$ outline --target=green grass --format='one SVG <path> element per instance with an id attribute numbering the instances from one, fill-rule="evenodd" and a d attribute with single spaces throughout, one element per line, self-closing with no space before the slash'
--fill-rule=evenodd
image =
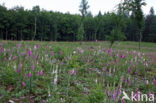
<path id="1" fill-rule="evenodd" d="M 138 48 L 138 42 L 117 42 L 113 45 L 112 49 L 109 49 L 109 42 L 44 42 L 34 41 L 36 42 L 28 41 L 0 41 L 0 102 L 4 103 L 8 101 L 8 100 L 12 100 L 18 103 L 22 102 L 53 103 L 120 103 L 123 95 L 122 92 L 124 89 L 127 93 L 131 93 L 131 91 L 137 91 L 138 88 L 140 92 L 145 94 L 150 92 L 156 95 L 156 73 L 155 64 L 150 60 L 154 58 L 154 56 L 149 57 L 145 54 L 156 53 L 156 43 L 142 43 L 141 51 Z M 131 100 L 126 102 L 127 103 L 131 103 Z M 120 90 L 121 94 L 117 94 Z"/>

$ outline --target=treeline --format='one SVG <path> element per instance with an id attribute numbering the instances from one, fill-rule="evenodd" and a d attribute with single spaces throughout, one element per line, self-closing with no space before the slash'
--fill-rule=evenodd
<path id="1" fill-rule="evenodd" d="M 65 14 L 58 12 L 48 11 L 41 9 L 40 11 L 40 7 L 38 6 L 33 7 L 32 10 L 26 10 L 22 7 L 16 7 L 12 9 L 8 9 L 4 6 L 0 4 L 0 39 L 7 40 L 26 40 L 57 41 L 77 41 L 78 39 L 78 35 L 81 31 L 81 22 L 82 18 L 81 15 L 75 15 L 67 13 Z M 96 40 L 107 40 L 107 35 L 109 35 L 113 28 L 115 24 L 115 23 L 112 18 L 114 18 L 115 13 L 108 13 L 102 14 L 100 11 L 97 16 L 91 16 L 93 15 L 89 12 L 85 18 L 84 17 L 83 24 L 84 34 L 83 40 L 87 41 Z M 156 15 L 154 14 L 154 10 L 152 7 L 149 14 L 144 19 L 143 37 L 142 38 L 143 41 L 152 42 L 156 42 Z M 124 19 L 126 22 L 126 26 L 125 24 L 122 28 L 122 32 L 125 34 L 126 38 L 125 40 L 132 41 L 138 41 L 138 35 L 137 28 L 135 20 L 130 16 L 125 14 Z"/>

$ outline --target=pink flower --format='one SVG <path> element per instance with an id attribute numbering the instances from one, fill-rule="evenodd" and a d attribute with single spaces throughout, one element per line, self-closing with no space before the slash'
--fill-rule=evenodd
<path id="1" fill-rule="evenodd" d="M 128 71 L 131 75 L 132 71 L 132 68 L 130 67 L 129 66 Z"/>
<path id="2" fill-rule="evenodd" d="M 40 72 L 37 72 L 37 76 L 40 76 Z"/>
<path id="3" fill-rule="evenodd" d="M 1 48 L 1 53 L 3 53 L 3 48 Z"/>
<path id="4" fill-rule="evenodd" d="M 111 49 L 108 49 L 107 52 L 109 55 L 111 53 Z"/>
<path id="5" fill-rule="evenodd" d="M 26 85 L 26 83 L 24 82 L 22 82 L 22 86 L 25 87 Z"/>
<path id="6" fill-rule="evenodd" d="M 118 92 L 119 97 L 120 95 L 122 90 L 122 86 L 121 84 Z"/>
<path id="7" fill-rule="evenodd" d="M 61 62 L 60 65 L 63 65 L 65 63 Z"/>
<path id="8" fill-rule="evenodd" d="M 122 98 L 121 103 L 125 103 L 125 100 L 123 99 Z"/>
<path id="9" fill-rule="evenodd" d="M 37 76 L 40 76 L 40 72 L 37 72 Z"/>
<path id="10" fill-rule="evenodd" d="M 33 72 L 35 68 L 33 64 L 32 66 L 32 70 Z"/>
<path id="11" fill-rule="evenodd" d="M 63 51 L 60 51 L 60 55 L 64 54 L 63 53 Z"/>
<path id="12" fill-rule="evenodd" d="M 32 54 L 31 50 L 28 50 L 28 55 L 31 56 Z"/>
<path id="13" fill-rule="evenodd" d="M 117 92 L 115 90 L 113 94 L 113 99 L 116 100 L 117 94 Z"/>
<path id="14" fill-rule="evenodd" d="M 139 91 L 139 90 L 138 88 L 136 94 L 135 98 L 138 99 Z"/>
<path id="15" fill-rule="evenodd" d="M 18 72 L 19 72 L 19 68 L 15 71 Z"/>
<path id="16" fill-rule="evenodd" d="M 116 60 L 117 64 L 119 62 L 119 58 L 117 58 Z"/>
<path id="17" fill-rule="evenodd" d="M 54 79 L 54 85 L 58 84 L 57 83 L 57 79 L 58 81 L 57 74 Z"/>
<path id="18" fill-rule="evenodd" d="M 156 87 L 156 80 L 153 80 L 153 85 L 155 85 Z"/>
<path id="19" fill-rule="evenodd" d="M 31 73 L 30 71 L 28 77 L 31 78 Z"/>
<path id="20" fill-rule="evenodd" d="M 23 67 L 22 66 L 21 62 L 19 65 L 19 68 Z"/>
<path id="21" fill-rule="evenodd" d="M 43 75 L 43 71 L 39 71 L 41 72 L 38 74 Z"/>

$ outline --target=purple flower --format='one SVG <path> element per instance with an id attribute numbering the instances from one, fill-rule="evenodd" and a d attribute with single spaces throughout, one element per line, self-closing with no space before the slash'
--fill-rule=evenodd
<path id="1" fill-rule="evenodd" d="M 21 62 L 19 65 L 19 68 L 23 67 L 22 66 Z"/>
<path id="2" fill-rule="evenodd" d="M 28 55 L 31 56 L 32 54 L 31 50 L 28 50 Z"/>
<path id="3" fill-rule="evenodd" d="M 155 85 L 156 87 L 156 80 L 153 80 L 153 85 Z"/>
<path id="4" fill-rule="evenodd" d="M 132 61 L 130 61 L 130 64 L 132 64 Z"/>
<path id="5" fill-rule="evenodd" d="M 40 76 L 40 72 L 37 72 L 37 76 Z"/>
<path id="6" fill-rule="evenodd" d="M 33 64 L 32 66 L 32 70 L 33 72 L 35 68 Z"/>
<path id="7" fill-rule="evenodd" d="M 39 71 L 41 72 L 38 74 L 43 75 L 43 71 Z"/>
<path id="8" fill-rule="evenodd" d="M 123 99 L 122 98 L 121 103 L 125 103 L 125 100 Z"/>
<path id="9" fill-rule="evenodd" d="M 61 62 L 60 65 L 63 65 L 65 63 Z"/>
<path id="10" fill-rule="evenodd" d="M 57 79 L 58 81 L 57 74 L 54 79 L 54 85 L 58 84 L 57 83 Z"/>
<path id="11" fill-rule="evenodd" d="M 132 71 L 132 68 L 130 67 L 129 66 L 128 71 L 131 75 Z"/>
<path id="12" fill-rule="evenodd" d="M 118 92 L 119 97 L 120 96 L 122 88 L 122 86 L 121 84 Z"/>
<path id="13" fill-rule="evenodd" d="M 22 82 L 22 86 L 25 87 L 26 85 L 26 83 L 24 82 Z"/>
<path id="14" fill-rule="evenodd" d="M 119 58 L 117 58 L 116 60 L 117 64 L 119 62 Z"/>
<path id="15" fill-rule="evenodd" d="M 63 51 L 60 51 L 60 55 L 64 54 L 63 53 Z"/>
<path id="16" fill-rule="evenodd" d="M 18 72 L 19 72 L 19 68 L 15 71 Z"/>
<path id="17" fill-rule="evenodd" d="M 54 52 L 52 51 L 50 52 L 51 56 L 54 56 Z"/>
<path id="18" fill-rule="evenodd" d="M 109 55 L 111 53 L 111 49 L 108 49 L 107 52 Z"/>
<path id="19" fill-rule="evenodd" d="M 138 99 L 139 94 L 139 90 L 138 88 L 136 94 L 135 98 Z"/>
<path id="20" fill-rule="evenodd" d="M 3 48 L 1 48 L 1 53 L 3 53 Z"/>
<path id="21" fill-rule="evenodd" d="M 40 44 L 37 44 L 36 47 L 39 48 L 40 46 Z"/>
<path id="22" fill-rule="evenodd" d="M 31 78 L 31 72 L 29 72 L 28 77 Z"/>
<path id="23" fill-rule="evenodd" d="M 113 94 L 113 99 L 116 100 L 117 94 L 117 92 L 115 90 Z"/>

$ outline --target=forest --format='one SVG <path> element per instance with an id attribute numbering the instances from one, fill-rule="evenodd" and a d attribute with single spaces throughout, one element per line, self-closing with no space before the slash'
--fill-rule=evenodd
<path id="1" fill-rule="evenodd" d="M 123 18 L 124 23 L 121 22 L 121 30 L 124 34 L 125 36 L 124 40 L 127 41 L 138 41 L 139 36 L 138 29 L 136 21 L 133 17 L 133 16 L 125 12 L 123 16 L 118 15 L 118 11 L 109 12 L 101 13 L 101 10 L 97 15 L 93 16 L 91 12 L 88 12 L 83 20 L 83 25 L 81 25 L 82 17 L 80 14 L 74 14 L 57 12 L 49 11 L 42 9 L 41 10 L 39 6 L 34 6 L 31 11 L 23 8 L 25 7 L 21 7 L 17 6 L 11 9 L 9 9 L 3 5 L 0 5 L 0 39 L 7 40 L 29 40 L 50 41 L 79 41 L 79 35 L 80 33 L 84 33 L 83 39 L 82 37 L 81 40 L 86 41 L 91 41 L 96 40 L 103 41 L 107 40 L 107 35 L 108 37 L 116 24 L 117 23 L 113 20 L 119 18 Z M 143 22 L 142 37 L 142 41 L 149 42 L 156 42 L 156 15 L 155 15 L 153 7 L 150 8 L 149 14 L 144 16 Z"/>

